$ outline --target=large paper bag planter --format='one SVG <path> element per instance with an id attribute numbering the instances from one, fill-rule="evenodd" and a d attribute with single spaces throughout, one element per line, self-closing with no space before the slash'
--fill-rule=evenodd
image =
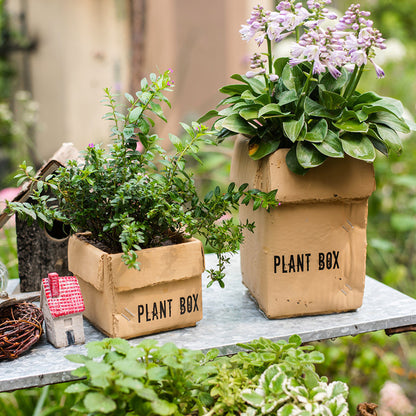
<path id="1" fill-rule="evenodd" d="M 285 159 L 288 149 L 282 149 L 263 159 L 254 162 L 248 155 L 248 140 L 238 136 L 232 161 L 231 178 L 239 184 L 248 183 L 251 187 L 266 191 L 277 189 L 277 198 L 281 204 L 269 212 L 263 209 L 252 211 L 252 206 L 240 206 L 240 220 L 244 222 L 248 219 L 255 222 L 255 233 L 245 232 L 245 240 L 240 249 L 243 281 L 269 319 L 305 315 L 323 314 L 353 310 L 361 307 L 364 289 L 366 264 L 366 235 L 368 198 L 375 189 L 374 169 L 371 164 L 348 157 L 341 159 L 329 159 L 321 166 L 310 170 L 302 177 L 288 170 Z"/>
<path id="2" fill-rule="evenodd" d="M 142 250 L 137 252 L 141 270 L 128 269 L 121 259 L 121 254 L 108 254 L 75 235 L 69 239 L 68 254 L 69 269 L 78 278 L 85 305 L 84 317 L 105 334 L 111 337 L 132 338 L 153 333 L 196 325 L 196 322 L 202 319 L 202 287 L 201 276 L 205 266 L 202 244 L 199 240 L 192 239 L 184 243 Z"/>

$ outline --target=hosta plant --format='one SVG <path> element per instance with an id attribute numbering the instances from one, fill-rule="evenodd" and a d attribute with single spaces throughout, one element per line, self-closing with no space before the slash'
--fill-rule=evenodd
<path id="1" fill-rule="evenodd" d="M 143 79 L 139 90 L 134 97 L 129 94 L 125 95 L 126 105 L 122 107 L 107 88 L 105 103 L 109 110 L 104 117 L 113 123 L 112 142 L 107 149 L 101 145 L 91 143 L 84 152 L 82 162 L 72 160 L 54 174 L 43 179 L 34 174 L 34 169 L 23 164 L 18 176 L 20 183 L 27 180 L 32 182 L 32 200 L 22 203 L 9 201 L 7 209 L 10 213 L 14 212 L 50 225 L 56 220 L 70 225 L 75 232 L 86 231 L 91 232 L 91 240 L 97 242 L 109 252 L 123 252 L 123 260 L 130 267 L 141 269 L 137 259 L 137 250 L 182 242 L 193 236 L 202 237 L 218 256 L 218 267 L 209 271 L 210 283 L 217 281 L 223 287 L 224 268 L 230 253 L 236 252 L 241 241 L 243 228 L 253 229 L 254 223 L 236 224 L 229 214 L 241 203 L 247 204 L 252 200 L 254 209 L 276 205 L 275 192 L 267 193 L 247 189 L 247 184 L 237 188 L 232 182 L 225 191 L 217 187 L 202 198 L 198 193 L 192 175 L 186 167 L 187 158 L 192 157 L 199 162 L 198 151 L 201 144 L 212 141 L 209 137 L 207 128 L 197 123 L 190 125 L 182 123 L 185 133 L 182 139 L 170 134 L 173 152 L 166 152 L 160 144 L 160 138 L 151 131 L 155 116 L 166 121 L 162 105 L 171 105 L 164 92 L 171 90 L 172 83 L 169 70 L 158 76 L 151 74 L 149 80 Z"/>
<path id="2" fill-rule="evenodd" d="M 368 63 L 374 67 L 377 77 L 384 77 L 384 71 L 374 61 L 376 50 L 385 48 L 384 40 L 369 18 L 369 12 L 360 10 L 359 4 L 352 4 L 341 18 L 327 9 L 330 0 L 308 0 L 305 5 L 294 0 L 284 0 L 277 5 L 276 10 L 267 11 L 261 6 L 255 7 L 249 19 L 240 31 L 243 39 L 249 40 L 254 38 L 259 46 L 266 44 L 265 53 L 255 53 L 251 59 L 250 70 L 244 75 L 236 74 L 231 77 L 236 83 L 222 87 L 220 91 L 228 96 L 219 103 L 217 109 L 210 111 L 200 119 L 201 123 L 215 117 L 214 127 L 218 140 L 240 133 L 250 138 L 249 155 L 256 161 L 282 148 L 290 149 L 286 159 L 288 167 L 294 172 L 303 174 L 309 169 L 321 165 L 328 157 L 342 158 L 346 155 L 369 162 L 374 161 L 377 149 L 387 156 L 390 152 L 401 152 L 401 143 L 398 133 L 408 133 L 414 126 L 403 118 L 403 106 L 398 100 L 358 89 L 359 81 Z M 276 56 L 276 44 L 284 40 L 288 42 L 292 38 L 289 56 Z"/>
<path id="3" fill-rule="evenodd" d="M 275 343 L 264 338 L 240 345 L 245 350 L 233 356 L 220 357 L 217 350 L 212 350 L 207 353 L 180 348 L 171 343 L 160 346 L 154 340 L 145 340 L 133 347 L 127 341 L 119 339 L 108 339 L 87 344 L 87 355 L 67 355 L 69 360 L 83 365 L 72 373 L 84 379 L 69 386 L 65 392 L 76 397 L 75 414 L 150 416 L 159 415 L 242 415 L 247 416 L 262 415 L 343 416 L 349 414 L 346 399 L 348 392 L 347 386 L 340 382 L 329 383 L 315 372 L 314 364 L 323 361 L 324 357 L 310 346 L 301 346 L 301 338 L 295 335 L 290 338 L 289 342 L 279 341 Z"/>

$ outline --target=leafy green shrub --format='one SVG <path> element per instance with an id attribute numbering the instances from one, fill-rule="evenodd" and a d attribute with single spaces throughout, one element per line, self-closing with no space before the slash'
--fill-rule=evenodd
<path id="1" fill-rule="evenodd" d="M 315 364 L 323 361 L 324 357 L 311 346 L 301 346 L 300 336 L 290 337 L 289 342 L 281 341 L 274 343 L 269 340 L 261 339 L 239 346 L 245 350 L 231 357 L 218 357 L 218 350 L 212 350 L 206 354 L 196 351 L 181 349 L 171 343 L 158 347 L 156 341 L 146 340 L 134 347 L 123 339 L 108 339 L 87 344 L 87 355 L 71 355 L 66 358 L 83 365 L 72 373 L 78 377 L 86 379 L 71 385 L 66 389 L 67 394 L 76 394 L 74 412 L 101 415 L 184 415 L 195 414 L 218 415 L 241 415 L 250 416 L 267 414 L 288 415 L 348 415 L 347 397 L 349 388 L 342 382 L 328 383 L 326 378 L 318 375 L 315 370 Z"/>

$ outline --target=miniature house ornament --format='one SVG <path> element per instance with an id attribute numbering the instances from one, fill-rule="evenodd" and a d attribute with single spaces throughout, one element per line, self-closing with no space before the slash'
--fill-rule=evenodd
<path id="1" fill-rule="evenodd" d="M 47 278 L 42 279 L 40 303 L 44 315 L 46 334 L 49 342 L 58 348 L 68 346 L 74 344 L 81 344 L 85 342 L 82 313 L 85 309 L 84 303 L 78 282 L 76 276 L 60 276 L 56 273 L 49 273 Z"/>

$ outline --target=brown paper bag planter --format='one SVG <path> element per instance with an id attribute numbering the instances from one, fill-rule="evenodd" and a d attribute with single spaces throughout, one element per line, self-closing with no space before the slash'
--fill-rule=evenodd
<path id="1" fill-rule="evenodd" d="M 121 254 L 108 254 L 74 235 L 69 239 L 68 256 L 69 269 L 78 278 L 85 305 L 84 317 L 105 334 L 111 337 L 132 338 L 173 329 L 195 326 L 197 321 L 202 320 L 202 289 L 201 276 L 205 266 L 202 244 L 199 240 L 192 239 L 184 243 L 142 250 L 137 252 L 141 270 L 128 269 L 121 259 Z"/>
<path id="2" fill-rule="evenodd" d="M 348 157 L 341 159 L 329 159 L 322 165 L 307 172 L 306 176 L 299 176 L 288 170 L 285 159 L 288 149 L 282 149 L 263 159 L 254 162 L 248 155 L 248 139 L 238 136 L 232 161 L 231 178 L 238 184 L 248 182 L 250 187 L 266 191 L 278 188 L 277 197 L 282 204 L 268 212 L 264 209 L 252 210 L 252 206 L 240 206 L 240 221 L 255 221 L 255 233 L 245 232 L 245 241 L 240 249 L 243 281 L 269 319 L 306 315 L 324 314 L 354 310 L 361 306 L 364 291 L 366 255 L 366 235 L 368 198 L 375 189 L 374 169 L 371 164 Z"/>

